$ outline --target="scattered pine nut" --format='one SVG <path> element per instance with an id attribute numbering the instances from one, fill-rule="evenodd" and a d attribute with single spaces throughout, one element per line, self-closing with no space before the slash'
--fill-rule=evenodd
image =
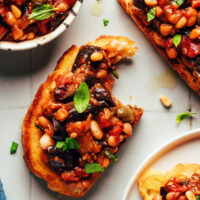
<path id="1" fill-rule="evenodd" d="M 172 102 L 171 99 L 170 99 L 167 97 L 163 95 L 160 96 L 160 101 L 164 107 L 168 108 L 172 106 Z"/>

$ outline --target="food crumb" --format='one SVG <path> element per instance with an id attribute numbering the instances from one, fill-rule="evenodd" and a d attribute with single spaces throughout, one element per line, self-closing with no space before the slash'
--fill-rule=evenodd
<path id="1" fill-rule="evenodd" d="M 129 98 L 131 101 L 133 97 L 131 96 L 129 96 Z"/>
<path id="2" fill-rule="evenodd" d="M 169 108 L 172 106 L 172 103 L 171 99 L 163 95 L 160 96 L 160 101 L 164 107 Z"/>

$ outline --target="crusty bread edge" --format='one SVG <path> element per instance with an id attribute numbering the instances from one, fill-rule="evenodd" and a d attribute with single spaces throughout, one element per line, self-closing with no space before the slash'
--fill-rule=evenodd
<path id="1" fill-rule="evenodd" d="M 52 83 L 57 75 L 65 71 L 69 71 L 71 68 L 79 49 L 77 46 L 73 46 L 68 50 L 66 51 L 58 62 L 55 71 L 49 75 L 45 83 L 41 85 L 36 94 L 34 100 L 29 108 L 24 120 L 22 128 L 22 142 L 24 150 L 24 159 L 30 171 L 35 175 L 43 179 L 47 182 L 49 188 L 54 191 L 66 195 L 76 197 L 80 197 L 84 195 L 92 186 L 102 173 L 95 174 L 90 182 L 90 184 L 82 190 L 73 191 L 75 190 L 72 188 L 76 188 L 76 184 L 72 183 L 66 184 L 60 179 L 60 177 L 55 174 L 56 173 L 45 165 L 43 170 L 38 169 L 36 165 L 37 161 L 32 154 L 33 149 L 31 145 L 33 135 L 41 137 L 41 133 L 34 125 L 34 121 L 36 121 L 37 117 L 41 112 L 40 104 L 45 100 L 46 96 L 46 91 L 48 91 Z M 132 46 L 134 42 L 125 37 L 115 36 L 101 36 L 93 42 L 87 44 L 99 46 L 106 49 L 107 47 L 109 50 L 109 45 L 111 41 L 116 40 L 121 41 L 125 41 Z M 134 123 L 134 127 L 141 116 L 144 110 L 139 109 L 137 110 L 138 114 Z M 137 47 L 133 47 L 135 52 L 130 52 L 130 57 L 137 51 Z M 117 57 L 112 60 L 116 62 L 121 58 Z M 37 141 L 36 150 L 38 147 L 39 141 Z M 41 150 L 38 152 L 40 153 L 43 151 Z M 62 67 L 65 66 L 65 68 Z M 39 163 L 42 164 L 44 163 Z"/>
<path id="2" fill-rule="evenodd" d="M 140 29 L 145 35 L 149 40 L 154 47 L 171 67 L 182 77 L 191 88 L 192 89 L 199 94 L 200 94 L 200 86 L 198 82 L 191 73 L 187 70 L 188 68 L 183 62 L 180 58 L 174 59 L 176 60 L 169 59 L 164 49 L 155 44 L 151 35 L 152 30 L 144 25 L 138 16 L 137 17 L 136 10 L 138 10 L 139 9 L 135 7 L 131 1 L 132 0 L 118 0 L 137 25 Z M 196 73 L 194 70 L 192 73 Z"/>

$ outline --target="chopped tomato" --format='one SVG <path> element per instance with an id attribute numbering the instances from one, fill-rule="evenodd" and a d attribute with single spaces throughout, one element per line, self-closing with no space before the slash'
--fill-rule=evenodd
<path id="1" fill-rule="evenodd" d="M 78 177 L 77 176 L 74 171 L 65 171 L 67 172 L 63 172 L 61 175 L 61 177 L 63 180 L 73 182 L 74 181 L 75 182 L 79 181 L 80 178 Z"/>

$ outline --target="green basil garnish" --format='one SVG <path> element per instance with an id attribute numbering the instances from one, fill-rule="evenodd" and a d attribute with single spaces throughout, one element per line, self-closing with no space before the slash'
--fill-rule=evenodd
<path id="1" fill-rule="evenodd" d="M 110 159 L 116 162 L 118 161 L 118 160 L 117 156 L 116 156 L 108 151 L 106 149 L 105 154 L 105 155 Z"/>
<path id="2" fill-rule="evenodd" d="M 175 34 L 177 35 L 173 36 L 172 41 L 176 48 L 177 48 L 181 41 L 182 36 L 180 35 L 182 34 Z"/>
<path id="3" fill-rule="evenodd" d="M 35 123 L 34 122 L 35 127 L 36 127 L 42 131 L 43 132 L 44 132 L 44 128 L 43 128 L 37 124 Z"/>
<path id="4" fill-rule="evenodd" d="M 66 138 L 65 141 L 57 141 L 56 146 L 56 148 L 60 149 L 63 148 L 63 151 L 66 151 L 70 149 L 80 149 L 80 147 L 77 141 L 75 140 L 77 139 L 70 138 Z"/>
<path id="5" fill-rule="evenodd" d="M 112 73 L 117 80 L 119 77 L 119 75 L 117 71 L 116 70 L 112 70 Z"/>
<path id="6" fill-rule="evenodd" d="M 156 7 L 152 7 L 154 8 L 151 8 L 147 14 L 147 20 L 148 22 L 152 21 L 155 17 Z"/>
<path id="7" fill-rule="evenodd" d="M 102 166 L 98 163 L 87 163 L 85 166 L 85 171 L 87 174 L 94 173 L 103 172 L 104 170 Z"/>
<path id="8" fill-rule="evenodd" d="M 38 6 L 35 8 L 33 10 L 30 16 L 29 15 L 29 19 L 42 20 L 50 18 L 53 14 L 56 9 L 57 8 L 55 8 L 50 4 L 45 4 Z"/>
<path id="9" fill-rule="evenodd" d="M 196 113 L 181 113 L 183 114 L 179 114 L 176 118 L 176 123 L 178 124 L 184 119 L 188 118 L 193 115 L 198 114 Z"/>
<path id="10" fill-rule="evenodd" d="M 84 81 L 77 90 L 74 96 L 74 106 L 76 110 L 78 113 L 82 113 L 87 109 L 89 102 L 90 96 L 89 89 L 86 83 Z"/>
<path id="11" fill-rule="evenodd" d="M 176 3 L 179 7 L 180 6 L 184 3 L 184 0 L 173 0 L 172 3 Z"/>
<path id="12" fill-rule="evenodd" d="M 198 195 L 196 200 L 200 200 L 200 196 Z"/>
<path id="13" fill-rule="evenodd" d="M 11 149 L 10 150 L 10 154 L 13 154 L 17 151 L 18 145 L 16 142 L 12 142 Z"/>
<path id="14" fill-rule="evenodd" d="M 109 20 L 107 19 L 103 19 L 104 26 L 107 26 L 109 22 Z"/>

